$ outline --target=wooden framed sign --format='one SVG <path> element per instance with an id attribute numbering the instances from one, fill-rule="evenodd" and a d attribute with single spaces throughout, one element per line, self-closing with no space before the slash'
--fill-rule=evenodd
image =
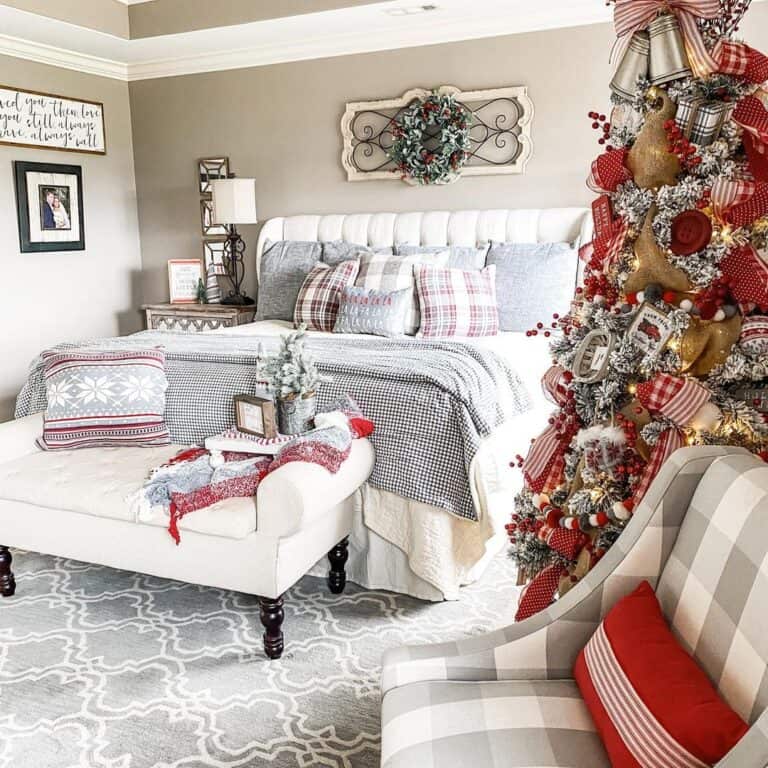
<path id="1" fill-rule="evenodd" d="M 197 303 L 199 281 L 204 279 L 204 273 L 202 261 L 198 259 L 173 259 L 168 261 L 168 270 L 170 303 Z"/>
<path id="2" fill-rule="evenodd" d="M 53 94 L 31 91 L 0 85 L 0 144 L 94 154 L 106 155 L 106 141 L 104 121 L 104 108 L 102 103 L 75 99 Z"/>
<path id="3" fill-rule="evenodd" d="M 274 402 L 268 398 L 245 395 L 236 395 L 234 399 L 237 431 L 264 438 L 274 438 L 277 434 Z"/>

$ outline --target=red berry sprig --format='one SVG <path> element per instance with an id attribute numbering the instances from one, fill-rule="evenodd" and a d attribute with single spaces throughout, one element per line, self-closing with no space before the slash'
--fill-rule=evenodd
<path id="1" fill-rule="evenodd" d="M 595 111 L 590 111 L 588 114 L 588 118 L 593 121 L 591 125 L 594 130 L 600 130 L 602 134 L 598 140 L 598 144 L 602 145 L 606 145 L 610 137 L 611 126 L 607 119 L 605 114 L 601 114 Z M 610 151 L 614 148 L 610 145 L 606 146 L 606 151 Z"/>
<path id="2" fill-rule="evenodd" d="M 690 171 L 694 170 L 702 162 L 702 158 L 697 154 L 697 148 L 685 137 L 674 119 L 670 119 L 664 122 L 664 128 L 667 134 L 668 140 L 667 148 L 669 152 L 675 154 L 679 159 L 681 165 L 685 170 Z"/>

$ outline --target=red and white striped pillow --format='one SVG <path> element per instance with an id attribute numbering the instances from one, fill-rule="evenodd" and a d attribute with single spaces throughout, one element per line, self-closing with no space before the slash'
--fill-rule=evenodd
<path id="1" fill-rule="evenodd" d="M 47 450 L 113 446 L 137 446 L 146 447 L 169 444 L 170 436 L 164 419 L 166 390 L 168 385 L 165 373 L 165 354 L 156 349 L 121 351 L 104 351 L 88 349 L 43 352 L 47 406 L 40 446 Z"/>
<path id="2" fill-rule="evenodd" d="M 574 670 L 574 676 L 613 766 L 625 768 L 703 768 L 717 764 L 747 732 L 748 726 L 718 695 L 706 675 L 673 636 L 667 625 L 654 592 L 649 583 L 644 580 L 636 590 L 616 603 L 578 657 Z"/>
<path id="3" fill-rule="evenodd" d="M 480 271 L 469 271 L 421 265 L 415 265 L 414 270 L 420 305 L 421 323 L 418 337 L 450 337 L 454 336 L 473 337 L 496 335 L 500 329 L 495 287 L 495 265 L 489 266 Z"/>
<path id="4" fill-rule="evenodd" d="M 340 294 L 343 288 L 354 284 L 360 265 L 359 260 L 346 260 L 333 267 L 318 262 L 308 274 L 299 292 L 294 311 L 294 322 L 297 327 L 303 324 L 310 330 L 332 332 L 337 318 Z"/>

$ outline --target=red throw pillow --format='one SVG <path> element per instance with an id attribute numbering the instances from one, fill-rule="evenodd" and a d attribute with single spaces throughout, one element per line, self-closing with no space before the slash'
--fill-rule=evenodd
<path id="1" fill-rule="evenodd" d="M 656 597 L 649 583 L 645 580 L 635 591 L 618 602 L 607 615 L 576 661 L 574 675 L 614 768 L 699 768 L 713 765 L 723 758 L 748 730 L 748 726 L 718 695 L 705 674 L 679 644 L 667 626 Z"/>

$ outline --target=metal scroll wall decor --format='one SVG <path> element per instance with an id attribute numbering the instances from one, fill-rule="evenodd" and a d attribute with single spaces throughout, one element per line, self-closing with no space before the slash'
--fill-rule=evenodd
<path id="1" fill-rule="evenodd" d="M 343 141 L 342 162 L 349 181 L 384 179 L 400 179 L 400 174 L 387 152 L 394 142 L 392 130 L 395 119 L 415 100 L 421 100 L 434 91 L 455 94 L 460 103 L 471 112 L 473 118 L 470 133 L 471 142 L 469 156 L 460 173 L 465 176 L 523 173 L 526 165 L 532 154 L 531 126 L 534 110 L 525 86 L 514 86 L 473 91 L 463 91 L 452 86 L 443 86 L 436 89 L 411 89 L 400 97 L 386 100 L 348 103 L 341 122 Z"/>

